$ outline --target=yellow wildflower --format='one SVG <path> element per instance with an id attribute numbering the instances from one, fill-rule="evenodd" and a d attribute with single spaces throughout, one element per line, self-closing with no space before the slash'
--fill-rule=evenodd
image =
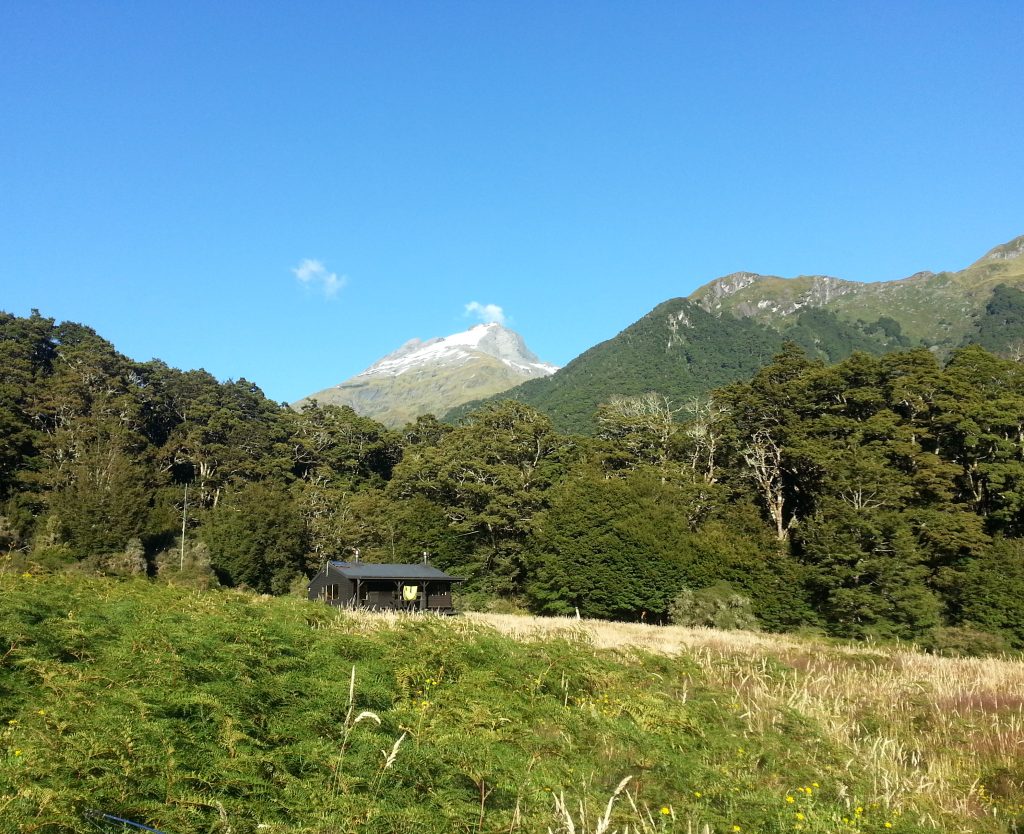
<path id="1" fill-rule="evenodd" d="M 785 799 L 786 803 L 793 803 L 795 802 L 795 798 L 791 795 L 787 795 Z"/>
<path id="2" fill-rule="evenodd" d="M 662 806 L 660 810 L 661 815 L 668 815 L 671 813 L 670 809 L 666 806 Z"/>

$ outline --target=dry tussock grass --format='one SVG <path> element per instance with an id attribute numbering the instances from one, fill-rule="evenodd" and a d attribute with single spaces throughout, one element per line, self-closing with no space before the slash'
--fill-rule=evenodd
<path id="1" fill-rule="evenodd" d="M 595 647 L 628 652 L 632 650 L 686 656 L 697 662 L 710 682 L 732 692 L 752 733 L 782 721 L 790 710 L 814 719 L 849 757 L 874 775 L 874 800 L 899 809 L 914 798 L 927 797 L 946 812 L 970 816 L 980 813 L 1000 814 L 1015 810 L 1024 776 L 1024 662 L 1005 658 L 944 658 L 918 652 L 912 647 L 883 647 L 867 644 L 833 644 L 794 636 L 509 615 L 471 614 L 466 619 L 520 639 L 563 637 L 585 641 Z"/>
<path id="2" fill-rule="evenodd" d="M 884 646 L 862 643 L 835 643 L 797 636 L 523 615 L 471 613 L 449 621 L 452 628 L 468 635 L 487 628 L 523 641 L 561 638 L 626 655 L 637 651 L 674 656 L 684 655 L 698 664 L 709 683 L 728 692 L 752 734 L 778 724 L 794 712 L 814 720 L 849 760 L 872 775 L 874 794 L 869 800 L 894 809 L 913 809 L 924 798 L 941 810 L 968 818 L 982 814 L 1000 816 L 1024 811 L 1024 662 L 1008 658 L 945 658 L 921 653 L 912 646 Z M 346 614 L 343 627 L 369 630 L 393 626 L 411 615 L 391 612 Z"/>

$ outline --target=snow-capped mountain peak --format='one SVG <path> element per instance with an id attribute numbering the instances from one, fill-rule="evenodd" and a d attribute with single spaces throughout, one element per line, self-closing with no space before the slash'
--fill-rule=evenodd
<path id="1" fill-rule="evenodd" d="M 472 360 L 475 354 L 483 354 L 496 358 L 508 366 L 529 376 L 543 376 L 554 372 L 558 367 L 543 362 L 527 348 L 521 336 L 498 323 L 478 324 L 466 331 L 427 340 L 412 339 L 356 376 L 355 379 L 376 376 L 397 376 L 425 365 L 443 366 L 464 364 Z"/>
<path id="2" fill-rule="evenodd" d="M 529 350 L 519 334 L 497 323 L 475 325 L 468 330 L 443 337 L 410 340 L 357 375 L 341 383 L 306 397 L 294 404 L 296 408 L 313 399 L 323 404 L 349 405 L 359 413 L 396 428 L 428 412 L 441 417 L 456 406 L 505 391 L 527 380 L 550 375 L 558 370 L 557 366 L 543 362 Z"/>

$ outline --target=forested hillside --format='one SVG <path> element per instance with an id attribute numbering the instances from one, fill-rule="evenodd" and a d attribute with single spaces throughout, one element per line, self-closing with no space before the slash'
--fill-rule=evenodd
<path id="1" fill-rule="evenodd" d="M 710 282 L 687 297 L 667 301 L 613 338 L 589 350 L 550 377 L 527 382 L 487 401 L 513 397 L 549 415 L 558 431 L 595 433 L 597 405 L 614 396 L 635 395 L 656 391 L 677 400 L 705 396 L 723 384 L 747 378 L 788 340 L 801 345 L 811 357 L 837 362 L 857 351 L 879 354 L 900 349 L 928 347 L 944 360 L 961 345 L 980 344 L 998 355 L 1017 359 L 1024 351 L 1024 235 L 997 247 L 962 272 L 921 273 L 896 281 L 863 283 L 824 276 L 802 276 L 790 279 L 747 272 L 731 274 Z M 459 420 L 481 403 L 475 402 L 452 410 L 445 419 Z"/>
<path id="2" fill-rule="evenodd" d="M 634 396 L 656 391 L 678 402 L 708 395 L 714 388 L 749 377 L 779 351 L 787 338 L 803 346 L 813 355 L 835 362 L 858 350 L 879 353 L 905 344 L 897 330 L 886 329 L 884 322 L 868 326 L 844 322 L 828 311 L 810 310 L 800 315 L 786 335 L 755 320 L 712 314 L 687 299 L 678 298 L 663 303 L 615 337 L 588 350 L 551 376 L 528 381 L 487 401 L 491 403 L 511 397 L 547 414 L 560 432 L 596 433 L 598 406 L 613 396 Z M 479 401 L 451 411 L 444 419 L 455 422 L 483 404 Z"/>
<path id="3" fill-rule="evenodd" d="M 342 407 L 307 408 L 299 414 L 266 399 L 255 385 L 126 359 L 88 327 L 33 316 L 0 318 L 0 438 L 0 541 L 17 565 L 30 569 L 146 575 L 196 585 L 242 586 L 279 595 L 300 586 L 325 558 L 344 558 L 356 547 L 371 561 L 405 561 L 425 548 L 438 566 L 467 579 L 462 605 L 527 607 L 538 613 L 747 626 L 776 630 L 810 628 L 841 636 L 902 637 L 942 648 L 1024 647 L 1024 367 L 974 346 L 956 350 L 945 365 L 923 349 L 874 356 L 860 352 L 831 367 L 790 343 L 748 381 L 732 382 L 703 399 L 683 400 L 677 392 L 612 397 L 599 405 L 595 437 L 564 435 L 540 412 L 516 401 L 487 405 L 453 427 L 428 417 L 393 432 Z M 745 354 L 772 347 L 751 328 Z"/>

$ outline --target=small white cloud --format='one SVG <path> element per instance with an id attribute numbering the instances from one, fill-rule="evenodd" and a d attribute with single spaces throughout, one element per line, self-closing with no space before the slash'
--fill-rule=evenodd
<path id="1" fill-rule="evenodd" d="M 476 301 L 471 301 L 465 305 L 464 316 L 474 316 L 484 323 L 489 323 L 494 322 L 505 325 L 506 317 L 502 307 L 494 304 L 481 304 Z"/>
<path id="2" fill-rule="evenodd" d="M 303 259 L 298 266 L 291 270 L 299 282 L 308 287 L 319 287 L 326 298 L 333 298 L 347 282 L 347 277 L 328 270 L 322 261 L 314 259 Z"/>

